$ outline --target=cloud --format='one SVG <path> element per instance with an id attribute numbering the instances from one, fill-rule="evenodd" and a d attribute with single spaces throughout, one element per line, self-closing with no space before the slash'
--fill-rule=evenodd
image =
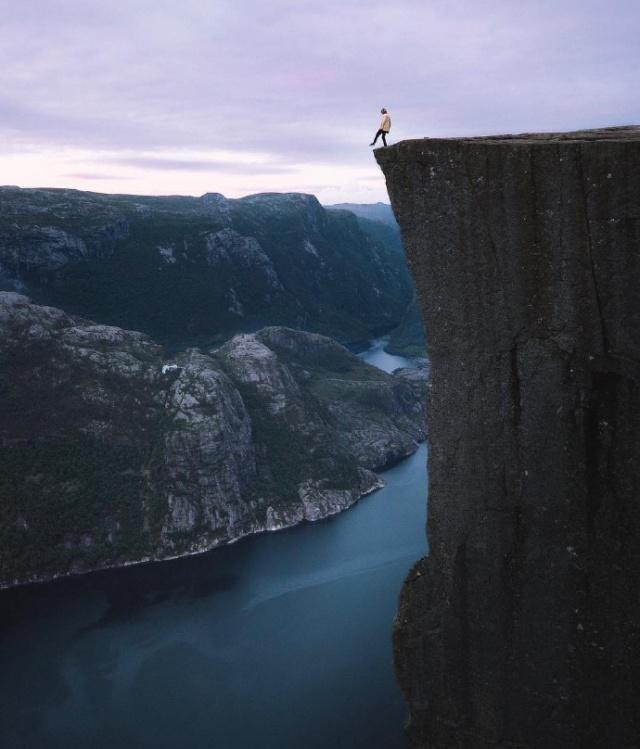
<path id="1" fill-rule="evenodd" d="M 167 171 L 205 172 L 213 174 L 243 174 L 247 175 L 278 174 L 284 174 L 292 172 L 292 167 L 287 165 L 265 164 L 258 161 L 249 162 L 237 161 L 224 161 L 168 158 L 161 156 L 129 156 L 125 157 L 116 157 L 112 159 L 113 163 L 134 168 Z"/>
<path id="2" fill-rule="evenodd" d="M 376 189 L 371 181 L 378 173 L 368 149 L 381 105 L 391 109 L 394 138 L 570 128 L 639 121 L 640 19 L 636 0 L 532 0 L 514 3 L 509 0 L 399 0 L 393 3 L 328 0 L 319 5 L 291 0 L 184 0 L 179 4 L 165 0 L 31 0 L 27 3 L 0 0 L 0 70 L 0 155 L 41 153 L 43 167 L 55 159 L 50 154 L 79 152 L 93 154 L 63 173 L 109 173 L 117 165 L 142 189 L 170 190 L 177 184 L 195 191 L 209 175 L 221 192 L 231 192 L 251 183 L 295 186 L 300 183 L 348 186 L 365 197 L 377 189 L 378 198 L 385 194 L 381 175 Z M 220 150 L 239 156 L 235 169 L 211 155 Z M 41 173 L 53 185 L 57 173 Z"/>
<path id="3" fill-rule="evenodd" d="M 67 174 L 61 174 L 60 177 L 64 179 L 68 179 L 82 181 L 107 180 L 113 180 L 128 179 L 122 175 L 99 173 L 69 173 Z"/>

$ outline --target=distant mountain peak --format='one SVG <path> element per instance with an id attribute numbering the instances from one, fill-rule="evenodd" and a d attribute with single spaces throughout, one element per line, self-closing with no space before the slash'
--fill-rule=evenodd
<path id="1" fill-rule="evenodd" d="M 390 204 L 379 201 L 378 202 L 369 204 L 361 203 L 341 203 L 324 206 L 328 209 L 339 210 L 347 210 L 361 218 L 380 222 L 395 228 L 398 226 Z"/>

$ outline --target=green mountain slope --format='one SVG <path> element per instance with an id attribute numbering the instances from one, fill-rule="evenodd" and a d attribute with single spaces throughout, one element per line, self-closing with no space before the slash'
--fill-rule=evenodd
<path id="1" fill-rule="evenodd" d="M 211 344 L 228 339 L 232 334 L 274 324 L 324 333 L 344 342 L 364 341 L 393 329 L 401 320 L 412 298 L 412 284 L 398 242 L 389 233 L 389 227 L 367 223 L 346 211 L 325 210 L 313 196 L 297 194 L 263 194 L 232 200 L 215 193 L 196 198 L 172 197 L 116 196 L 68 190 L 29 190 L 7 187 L 0 189 L 0 289 L 25 291 L 35 300 L 108 324 L 141 330 L 176 350 L 190 344 Z"/>

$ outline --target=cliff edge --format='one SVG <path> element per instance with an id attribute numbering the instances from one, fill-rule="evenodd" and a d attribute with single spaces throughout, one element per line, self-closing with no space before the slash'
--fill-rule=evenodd
<path id="1" fill-rule="evenodd" d="M 566 749 L 576 748 L 629 749 L 640 746 L 640 547 L 640 445 L 638 438 L 640 415 L 640 127 L 629 127 L 571 133 L 407 141 L 376 151 L 417 286 L 428 338 L 433 372 L 428 404 L 430 496 L 428 530 L 431 556 L 418 562 L 404 584 L 395 631 L 396 669 L 410 711 L 409 734 L 412 747 L 478 749 L 482 747 Z"/>

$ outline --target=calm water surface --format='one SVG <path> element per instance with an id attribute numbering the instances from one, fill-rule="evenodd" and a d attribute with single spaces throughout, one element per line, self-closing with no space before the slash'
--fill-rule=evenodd
<path id="1" fill-rule="evenodd" d="M 393 677 L 390 631 L 401 583 L 411 564 L 425 552 L 426 447 L 422 447 L 415 455 L 384 474 L 388 486 L 359 502 L 354 508 L 328 520 L 259 536 L 196 557 L 99 573 L 0 594 L 0 746 L 4 749 L 22 748 L 197 749 L 391 749 L 404 746 L 402 731 L 405 709 Z M 407 364 L 402 358 L 391 357 L 391 368 Z M 382 356 L 375 348 L 361 356 L 367 359 Z"/>
<path id="2" fill-rule="evenodd" d="M 373 340 L 371 346 L 366 352 L 359 354 L 360 357 L 369 363 L 385 371 L 390 373 L 397 368 L 415 366 L 409 359 L 403 357 L 390 354 L 385 351 L 384 347 L 389 341 L 389 336 Z"/>

